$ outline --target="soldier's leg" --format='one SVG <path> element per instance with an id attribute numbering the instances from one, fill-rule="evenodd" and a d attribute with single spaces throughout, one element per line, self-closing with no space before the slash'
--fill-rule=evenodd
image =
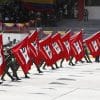
<path id="1" fill-rule="evenodd" d="M 15 80 L 12 75 L 8 72 L 7 73 L 7 74 L 11 79 L 13 82 Z"/>
<path id="2" fill-rule="evenodd" d="M 39 73 L 43 73 L 40 69 L 40 65 L 36 65 L 37 70 Z"/>
<path id="3" fill-rule="evenodd" d="M 10 66 L 7 66 L 4 73 L 1 78 L 1 80 L 5 81 L 4 77 L 6 74 L 10 77 L 13 82 L 14 80 L 13 76 L 7 71 L 9 70 Z"/>
<path id="4" fill-rule="evenodd" d="M 44 67 L 46 67 L 46 63 L 45 64 L 44 62 L 43 69 L 47 69 Z"/>
<path id="5" fill-rule="evenodd" d="M 73 57 L 71 57 L 69 61 L 69 65 L 75 66 L 74 65 L 76 64 L 73 64 L 72 59 L 73 61 Z"/>
<path id="6" fill-rule="evenodd" d="M 17 63 L 15 66 L 15 70 L 18 71 L 19 67 L 19 65 Z"/>
<path id="7" fill-rule="evenodd" d="M 81 59 L 80 62 L 83 63 L 85 62 Z"/>
<path id="8" fill-rule="evenodd" d="M 1 84 L 4 82 L 0 81 L 0 85 Z"/>
<path id="9" fill-rule="evenodd" d="M 13 73 L 13 75 L 16 79 L 17 80 L 22 80 L 18 77 L 17 72 L 18 69 L 16 69 L 17 64 L 16 67 L 13 63 L 11 66 L 11 69 Z"/>
<path id="10" fill-rule="evenodd" d="M 24 73 L 26 79 L 27 78 L 31 78 L 26 74 L 28 73 Z"/>
<path id="11" fill-rule="evenodd" d="M 38 72 L 41 73 L 43 73 L 40 69 L 42 65 L 44 62 L 45 61 L 41 61 L 40 64 L 36 65 L 38 64 L 35 64 Z"/>
<path id="12" fill-rule="evenodd" d="M 89 62 L 89 63 L 93 63 L 92 62 L 88 54 L 86 56 Z"/>
<path id="13" fill-rule="evenodd" d="M 59 68 L 57 64 L 57 61 L 55 64 L 56 68 Z"/>
<path id="14" fill-rule="evenodd" d="M 62 67 L 62 64 L 64 60 L 63 58 L 60 63 L 60 67 Z"/>
<path id="15" fill-rule="evenodd" d="M 54 70 L 56 69 L 52 66 L 54 65 L 51 66 L 52 70 Z"/>
<path id="16" fill-rule="evenodd" d="M 1 75 L 1 80 L 5 81 L 5 79 L 4 78 L 7 73 L 9 69 L 9 66 L 6 66 L 5 70 L 2 76 Z"/>
<path id="17" fill-rule="evenodd" d="M 87 56 L 85 54 L 84 58 L 87 63 L 89 63 Z"/>

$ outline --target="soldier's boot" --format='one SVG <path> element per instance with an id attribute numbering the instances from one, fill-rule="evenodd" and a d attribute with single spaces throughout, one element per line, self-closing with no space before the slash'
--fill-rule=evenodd
<path id="1" fill-rule="evenodd" d="M 55 64 L 56 68 L 59 68 L 56 62 Z"/>
<path id="2" fill-rule="evenodd" d="M 71 65 L 74 66 L 76 65 L 72 63 Z"/>
<path id="3" fill-rule="evenodd" d="M 3 74 L 1 78 L 2 81 L 6 81 L 4 78 L 4 77 L 6 73 L 3 73 Z"/>
<path id="4" fill-rule="evenodd" d="M 36 66 L 37 70 L 39 73 L 44 73 L 40 70 L 40 66 Z"/>
<path id="5" fill-rule="evenodd" d="M 25 78 L 31 78 L 26 74 L 25 74 Z"/>
<path id="6" fill-rule="evenodd" d="M 12 81 L 15 81 L 16 79 L 14 77 L 13 78 L 9 72 L 7 73 L 9 77 L 10 77 Z"/>
<path id="7" fill-rule="evenodd" d="M 43 66 L 43 69 L 46 69 L 46 62 Z"/>
<path id="8" fill-rule="evenodd" d="M 64 60 L 63 58 L 60 63 L 60 67 L 62 68 L 63 67 L 62 64 Z"/>
<path id="9" fill-rule="evenodd" d="M 56 69 L 52 66 L 51 65 L 52 70 L 54 70 Z"/>
<path id="10" fill-rule="evenodd" d="M 84 63 L 84 61 L 82 60 L 79 61 L 82 63 Z"/>
<path id="11" fill-rule="evenodd" d="M 17 75 L 15 76 L 16 80 L 21 80 Z"/>
<path id="12" fill-rule="evenodd" d="M 2 76 L 1 79 L 2 81 L 6 81 Z"/>
<path id="13" fill-rule="evenodd" d="M 0 84 L 4 83 L 0 81 Z"/>
<path id="14" fill-rule="evenodd" d="M 42 72 L 39 68 L 38 71 L 39 73 L 43 73 L 43 70 Z"/>
<path id="15" fill-rule="evenodd" d="M 22 80 L 18 77 L 17 73 L 13 73 L 13 77 L 17 78 L 15 79 L 18 80 Z"/>

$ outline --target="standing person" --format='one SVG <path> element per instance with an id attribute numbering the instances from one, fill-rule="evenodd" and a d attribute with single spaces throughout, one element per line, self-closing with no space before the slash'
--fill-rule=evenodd
<path id="1" fill-rule="evenodd" d="M 86 9 L 84 9 L 84 21 L 88 21 L 88 10 Z"/>
<path id="2" fill-rule="evenodd" d="M 11 56 L 7 51 L 3 54 L 5 55 L 6 65 L 5 71 L 1 77 L 1 80 L 5 81 L 4 76 L 7 74 L 11 79 L 13 82 L 15 80 L 13 76 L 12 76 L 8 70 L 9 70 L 11 63 L 11 59 L 12 61 Z"/>
<path id="3" fill-rule="evenodd" d="M 92 63 L 91 59 L 90 59 L 88 50 L 86 44 L 85 43 L 83 44 L 84 48 L 85 56 L 84 57 L 87 63 Z"/>

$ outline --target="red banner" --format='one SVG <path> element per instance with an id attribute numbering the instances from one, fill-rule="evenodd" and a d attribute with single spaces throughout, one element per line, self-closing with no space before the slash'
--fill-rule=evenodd
<path id="1" fill-rule="evenodd" d="M 28 37 L 28 45 L 30 53 L 29 51 L 29 53 L 31 57 L 32 58 L 33 58 L 35 64 L 39 64 L 40 62 L 39 58 L 40 60 L 39 52 L 39 44 L 38 33 L 39 32 L 35 31 Z"/>
<path id="2" fill-rule="evenodd" d="M 18 44 L 12 48 L 12 52 L 14 55 L 17 61 L 20 65 L 21 66 L 24 73 L 27 73 L 31 67 L 32 63 L 33 63 L 28 53 L 29 52 L 27 46 L 28 37 L 25 38 L 25 39 Z"/>
<path id="3" fill-rule="evenodd" d="M 81 60 L 84 56 L 84 52 L 83 43 L 82 35 L 82 31 L 76 34 L 71 37 L 71 45 L 72 53 L 76 60 L 77 61 Z"/>
<path id="4" fill-rule="evenodd" d="M 62 41 L 64 52 L 64 57 L 67 59 L 65 60 L 69 60 L 71 55 L 71 51 L 70 42 L 70 32 L 72 31 L 67 31 L 69 32 L 65 33 L 64 37 L 63 35 L 61 39 Z"/>
<path id="5" fill-rule="evenodd" d="M 64 51 L 62 43 L 60 34 L 58 33 L 56 33 L 56 34 L 52 36 L 52 38 L 51 42 L 52 48 L 54 50 L 52 50 L 54 54 L 54 58 L 56 61 L 60 59 L 64 58 Z"/>
<path id="6" fill-rule="evenodd" d="M 100 55 L 100 32 L 97 32 L 97 33 L 86 39 L 85 40 L 86 43 L 90 51 L 90 54 L 94 57 L 95 57 L 99 55 Z"/>
<path id="7" fill-rule="evenodd" d="M 2 35 L 0 35 L 0 75 L 2 75 L 5 69 L 5 63 L 3 50 Z"/>
<path id="8" fill-rule="evenodd" d="M 42 59 L 47 63 L 45 64 L 50 65 L 54 64 L 55 61 L 53 59 L 53 53 L 51 43 L 51 35 L 48 36 L 44 39 L 40 41 L 40 50 L 42 57 Z"/>

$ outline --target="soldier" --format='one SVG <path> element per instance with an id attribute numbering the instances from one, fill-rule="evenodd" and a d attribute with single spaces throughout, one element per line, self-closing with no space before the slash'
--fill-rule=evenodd
<path id="1" fill-rule="evenodd" d="M 87 63 L 92 63 L 91 59 L 90 59 L 87 47 L 85 43 L 83 44 L 84 48 L 85 56 L 84 57 Z"/>
<path id="2" fill-rule="evenodd" d="M 20 80 L 20 78 L 17 76 L 17 73 L 15 69 L 15 66 L 14 65 L 16 65 L 17 66 L 17 64 L 15 62 L 13 55 L 11 53 L 10 49 L 6 51 L 6 53 L 5 52 L 6 68 L 5 68 L 5 71 L 2 76 L 2 75 L 1 80 L 5 81 L 4 77 L 6 73 L 11 78 L 12 81 L 14 81 L 14 80 Z M 9 68 L 11 68 L 11 70 L 12 70 L 13 74 L 15 76 L 13 77 L 8 70 L 9 70 Z M 16 77 L 14 78 L 14 77 Z M 16 78 L 16 79 L 15 79 Z"/>
<path id="3" fill-rule="evenodd" d="M 84 9 L 84 21 L 88 21 L 88 10 L 86 9 Z"/>

